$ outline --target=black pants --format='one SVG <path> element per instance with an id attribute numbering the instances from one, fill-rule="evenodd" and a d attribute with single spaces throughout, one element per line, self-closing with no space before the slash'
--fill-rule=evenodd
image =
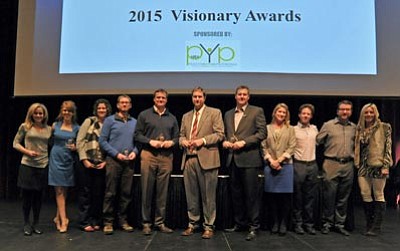
<path id="1" fill-rule="evenodd" d="M 230 186 L 232 195 L 234 216 L 234 220 L 236 225 L 243 226 L 248 226 L 252 230 L 257 230 L 260 226 L 259 218 L 260 200 L 261 196 L 258 176 L 260 168 L 259 167 L 249 168 L 238 168 L 233 161 L 231 167 L 231 177 Z"/>
<path id="2" fill-rule="evenodd" d="M 318 167 L 316 162 L 310 164 L 306 164 L 299 162 L 294 161 L 294 192 L 293 215 L 293 223 L 300 226 L 304 224 L 310 227 L 314 227 L 314 207 L 317 189 L 318 189 Z"/>
<path id="3" fill-rule="evenodd" d="M 82 164 L 80 164 L 78 172 L 79 198 L 79 223 L 81 228 L 88 226 L 97 226 L 101 225 L 102 221 L 103 200 L 104 196 L 105 182 L 105 169 L 95 169 L 87 168 Z"/>

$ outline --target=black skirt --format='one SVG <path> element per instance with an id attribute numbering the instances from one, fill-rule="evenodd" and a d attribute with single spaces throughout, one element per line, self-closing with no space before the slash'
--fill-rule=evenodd
<path id="1" fill-rule="evenodd" d="M 42 190 L 45 185 L 47 185 L 46 180 L 47 172 L 47 168 L 38 168 L 29 166 L 22 164 L 21 163 L 19 170 L 18 177 L 18 181 L 17 183 L 18 187 L 25 189 L 34 190 L 38 190 L 38 191 Z"/>

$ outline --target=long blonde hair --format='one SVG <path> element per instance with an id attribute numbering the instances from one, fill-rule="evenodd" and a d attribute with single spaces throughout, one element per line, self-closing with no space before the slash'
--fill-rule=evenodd
<path id="1" fill-rule="evenodd" d="M 272 113 L 272 122 L 270 123 L 275 123 L 275 115 L 278 109 L 280 108 L 284 108 L 286 111 L 286 116 L 284 122 L 284 126 L 285 124 L 288 128 L 290 125 L 290 116 L 289 107 L 284 103 L 280 103 L 276 105 Z"/>
<path id="2" fill-rule="evenodd" d="M 375 116 L 375 118 L 374 125 L 381 122 L 380 118 L 379 117 L 379 112 L 376 105 L 373 103 L 369 103 L 365 105 L 364 105 L 360 112 L 359 120 L 358 121 L 357 128 L 362 131 L 365 130 L 365 113 L 366 109 L 371 108 L 373 109 Z"/>
<path id="3" fill-rule="evenodd" d="M 43 111 L 43 120 L 41 121 L 42 125 L 43 126 L 47 125 L 48 121 L 48 113 L 47 109 L 44 104 L 38 103 L 33 103 L 28 109 L 24 123 L 27 130 L 31 129 L 34 123 L 33 116 L 34 113 L 37 108 L 41 108 Z"/>

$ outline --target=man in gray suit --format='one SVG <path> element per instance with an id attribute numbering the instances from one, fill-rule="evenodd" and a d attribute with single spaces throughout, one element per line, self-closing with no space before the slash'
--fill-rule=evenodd
<path id="1" fill-rule="evenodd" d="M 246 238 L 249 241 L 255 238 L 257 229 L 259 228 L 259 204 L 260 198 L 258 174 L 264 164 L 260 152 L 260 145 L 262 140 L 266 138 L 266 122 L 263 109 L 259 107 L 253 106 L 248 104 L 250 97 L 249 87 L 245 86 L 238 86 L 235 93 L 236 107 L 225 113 L 224 122 L 226 130 L 226 137 L 222 147 L 229 150 L 228 156 L 226 164 L 230 169 L 230 182 L 233 204 L 235 227 L 225 230 L 229 232 L 240 231 L 248 228 L 249 232 Z"/>
<path id="2" fill-rule="evenodd" d="M 218 145 L 224 138 L 224 127 L 221 110 L 209 107 L 204 104 L 206 97 L 204 90 L 200 87 L 197 87 L 192 90 L 192 101 L 194 105 L 194 109 L 183 115 L 181 126 L 179 142 L 180 146 L 184 149 L 181 169 L 182 168 L 184 175 L 184 181 L 188 210 L 189 223 L 188 227 L 182 234 L 182 236 L 191 236 L 199 226 L 201 207 L 202 207 L 204 221 L 203 226 L 204 231 L 202 235 L 202 239 L 209 239 L 213 237 L 214 233 L 214 223 L 216 216 L 216 193 L 218 177 L 218 169 L 220 165 L 220 161 Z M 202 205 L 198 204 L 200 200 Z"/>

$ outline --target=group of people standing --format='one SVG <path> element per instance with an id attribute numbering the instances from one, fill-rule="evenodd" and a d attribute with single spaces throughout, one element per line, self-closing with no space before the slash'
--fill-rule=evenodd
<path id="1" fill-rule="evenodd" d="M 68 187 L 75 185 L 74 172 L 74 157 L 78 152 L 80 163 L 77 180 L 79 187 L 79 219 L 82 230 L 90 232 L 102 229 L 105 234 L 112 234 L 116 225 L 128 232 L 134 231 L 127 221 L 127 212 L 130 201 L 135 159 L 140 158 L 142 229 L 143 235 L 151 235 L 154 228 L 163 233 L 174 232 L 165 223 L 167 197 L 170 175 L 173 168 L 173 148 L 179 146 L 183 151 L 181 168 L 183 172 L 189 222 L 181 236 L 190 236 L 202 228 L 201 238 L 210 240 L 214 235 L 214 224 L 216 216 L 216 197 L 220 159 L 219 145 L 228 153 L 226 163 L 230 172 L 230 189 L 232 197 L 235 225 L 226 232 L 247 231 L 246 240 L 254 240 L 260 227 L 259 214 L 260 206 L 259 178 L 260 170 L 264 170 L 264 190 L 267 196 L 272 234 L 286 235 L 292 207 L 294 230 L 297 234 L 316 234 L 313 215 L 318 179 L 318 166 L 316 160 L 316 145 L 324 145 L 323 180 L 323 209 L 321 233 L 328 234 L 330 230 L 335 230 L 344 235 L 350 235 L 344 228 L 348 199 L 353 183 L 353 167 L 357 167 L 359 184 L 364 204 L 367 226 L 366 235 L 376 235 L 380 232 L 385 204 L 383 192 L 389 168 L 392 164 L 391 147 L 391 126 L 380 121 L 378 110 L 374 104 L 366 104 L 361 111 L 358 126 L 351 122 L 352 102 L 345 100 L 338 103 L 336 118 L 325 123 L 319 131 L 311 122 L 314 112 L 314 105 L 304 104 L 299 109 L 297 126 L 291 126 L 289 108 L 285 103 L 277 104 L 273 111 L 271 123 L 267 125 L 263 109 L 249 104 L 251 90 L 246 86 L 238 86 L 235 92 L 236 107 L 226 112 L 223 118 L 221 110 L 205 105 L 206 94 L 202 87 L 195 87 L 191 92 L 193 108 L 183 115 L 180 129 L 176 117 L 167 109 L 168 93 L 163 89 L 155 90 L 153 97 L 154 105 L 140 113 L 137 120 L 128 114 L 132 106 L 131 98 L 125 94 L 117 98 L 117 112 L 111 116 L 111 104 L 105 99 L 98 99 L 94 105 L 93 115 L 85 120 L 80 127 L 76 122 L 76 105 L 71 101 L 63 101 L 57 121 L 51 127 L 47 125 L 48 115 L 46 107 L 38 103 L 32 104 L 14 139 L 14 148 L 24 154 L 19 169 L 18 185 L 23 191 L 24 235 L 43 233 L 38 227 L 42 189 L 45 184 L 46 167 L 49 166 L 48 184 L 55 187 L 57 210 L 54 220 L 57 230 L 62 233 L 67 231 L 69 222 L 65 207 Z M 32 208 L 33 214 L 33 224 L 29 216 Z M 49 155 L 48 150 L 49 142 L 53 142 Z M 155 203 L 152 211 L 154 196 Z"/>

